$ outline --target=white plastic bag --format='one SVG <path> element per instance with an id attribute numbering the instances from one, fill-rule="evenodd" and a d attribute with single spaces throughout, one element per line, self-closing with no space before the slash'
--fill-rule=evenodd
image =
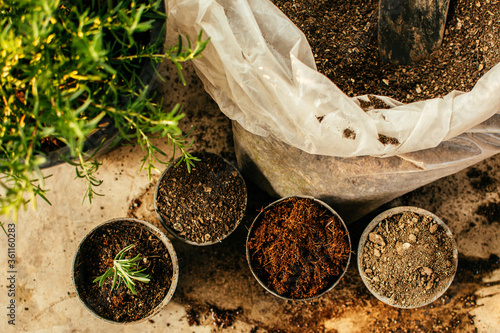
<path id="1" fill-rule="evenodd" d="M 271 194 L 281 196 L 302 194 L 316 197 L 328 203 L 341 214 L 346 222 L 354 221 L 386 202 L 437 179 L 454 173 L 500 152 L 500 63 L 486 73 L 469 93 L 453 91 L 444 97 L 404 105 L 388 97 L 376 96 L 389 105 L 391 109 L 376 109 L 366 112 L 359 106 L 358 98 L 367 100 L 367 96 L 349 98 L 329 79 L 316 71 L 313 55 L 305 37 L 299 29 L 268 0 L 167 0 L 169 30 L 195 37 L 201 28 L 211 40 L 201 59 L 195 62 L 195 67 L 208 92 L 234 124 L 235 148 L 239 166 L 247 177 Z M 397 139 L 399 144 L 384 144 L 379 141 L 379 134 Z M 345 137 L 345 129 L 353 131 L 356 136 Z"/>
<path id="2" fill-rule="evenodd" d="M 379 97 L 394 108 L 388 109 L 376 109 L 366 112 L 359 106 L 357 99 L 348 97 L 328 78 L 316 71 L 313 55 L 304 35 L 291 21 L 268 0 L 167 0 L 169 22 L 176 32 L 195 36 L 201 28 L 211 41 L 201 60 L 196 62 L 197 71 L 207 90 L 229 118 L 235 120 L 250 132 L 262 136 L 271 136 L 308 153 L 341 157 L 364 156 L 390 156 L 435 147 L 444 140 L 452 138 L 487 120 L 500 110 L 500 63 L 484 75 L 470 92 L 465 93 L 454 91 L 444 97 L 404 105 L 387 97 Z M 379 134 L 398 139 L 399 144 L 382 144 L 379 140 Z M 354 139 L 345 137 L 344 132 L 348 128 L 356 134 Z M 317 117 L 324 117 L 320 123 Z"/>

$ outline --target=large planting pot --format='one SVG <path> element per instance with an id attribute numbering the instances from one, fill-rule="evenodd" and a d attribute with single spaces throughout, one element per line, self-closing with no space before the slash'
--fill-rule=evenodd
<path id="1" fill-rule="evenodd" d="M 465 134 L 444 142 L 435 148 L 392 157 L 382 158 L 368 156 L 344 158 L 310 154 L 270 137 L 262 137 L 249 132 L 233 120 L 233 131 L 236 156 L 239 168 L 245 177 L 273 196 L 278 197 L 297 195 L 313 196 L 325 202 L 341 215 L 346 224 L 355 221 L 385 203 L 415 189 L 445 176 L 450 175 L 497 153 L 500 144 L 496 138 L 483 134 Z"/>
<path id="2" fill-rule="evenodd" d="M 88 136 L 84 144 L 84 152 L 89 155 L 96 153 L 96 157 L 102 155 L 112 150 L 121 140 L 119 135 L 119 131 L 111 117 L 106 116 L 100 121 L 98 126 L 92 134 Z M 139 77 L 141 82 L 147 86 L 147 93 L 153 92 L 157 85 L 157 73 L 160 63 L 156 64 L 154 68 L 149 63 L 141 67 Z M 65 158 L 71 158 L 69 147 L 63 147 L 46 153 L 46 161 L 40 168 L 46 168 L 65 163 Z M 153 43 L 163 36 L 165 36 L 164 21 L 157 20 L 153 23 L 153 27 L 149 34 L 149 43 Z M 122 100 L 120 103 L 125 104 L 127 100 Z M 161 45 L 160 54 L 163 50 L 163 45 Z M 162 1 L 161 5 L 163 9 L 165 5 Z"/>

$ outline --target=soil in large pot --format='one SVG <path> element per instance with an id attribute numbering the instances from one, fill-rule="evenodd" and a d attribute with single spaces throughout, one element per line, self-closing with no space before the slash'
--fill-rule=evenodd
<path id="1" fill-rule="evenodd" d="M 97 228 L 82 241 L 75 260 L 74 279 L 79 296 L 89 309 L 101 317 L 116 322 L 130 322 L 140 320 L 149 316 L 154 313 L 156 307 L 162 303 L 167 295 L 173 282 L 174 269 L 168 249 L 158 237 L 140 224 L 116 221 Z M 127 252 L 125 258 L 133 258 L 139 253 L 143 259 L 140 265 L 148 268 L 145 272 L 150 275 L 150 283 L 137 282 L 134 287 L 137 294 L 135 295 L 122 283 L 111 291 L 113 278 L 108 278 L 101 288 L 92 280 L 101 275 L 113 265 L 113 260 L 118 252 L 130 244 L 136 245 Z"/>
<path id="2" fill-rule="evenodd" d="M 481 76 L 500 61 L 500 0 L 450 0 L 447 21 L 442 45 L 425 60 L 409 65 L 398 65 L 382 62 L 379 55 L 377 37 L 377 25 L 379 5 L 379 0 L 356 0 L 344 1 L 322 0 L 270 0 L 279 8 L 304 32 L 311 46 L 315 58 L 318 71 L 324 74 L 350 97 L 367 94 L 389 96 L 404 103 L 444 96 L 453 90 L 469 91 Z M 377 108 L 385 107 L 378 104 Z"/>

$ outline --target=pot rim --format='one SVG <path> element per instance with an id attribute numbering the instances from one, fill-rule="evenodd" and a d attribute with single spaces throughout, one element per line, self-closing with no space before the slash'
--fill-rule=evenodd
<path id="1" fill-rule="evenodd" d="M 347 271 L 349 266 L 352 252 L 352 245 L 349 231 L 344 221 L 336 211 L 323 201 L 314 197 L 306 195 L 291 195 L 279 199 L 271 203 L 261 210 L 255 218 L 248 230 L 245 246 L 246 248 L 246 255 L 247 263 L 254 277 L 265 290 L 275 296 L 285 300 L 300 301 L 306 301 L 316 299 L 324 295 L 336 287 Z M 284 296 L 277 293 L 268 287 L 258 276 L 255 272 L 252 266 L 251 256 L 248 244 L 250 237 L 255 225 L 260 222 L 261 215 L 267 210 L 270 209 L 277 204 L 289 198 L 311 199 L 328 209 L 334 216 L 338 218 L 342 226 L 345 230 L 349 246 L 349 256 L 347 260 L 346 266 L 342 273 L 337 278 L 333 284 L 317 295 L 306 298 L 293 298 Z"/>
<path id="2" fill-rule="evenodd" d="M 244 179 L 241 173 L 238 168 L 220 155 L 215 153 L 203 151 L 198 151 L 191 153 L 194 157 L 201 155 L 211 155 L 221 159 L 222 160 L 235 171 L 237 172 L 238 176 L 242 181 L 245 194 L 245 201 L 241 216 L 232 229 L 228 233 L 218 240 L 214 241 L 199 243 L 186 239 L 182 237 L 173 229 L 166 224 L 164 220 L 159 211 L 157 203 L 160 184 L 163 179 L 170 169 L 177 165 L 177 164 L 182 157 L 179 157 L 168 166 L 162 173 L 156 184 L 154 195 L 154 208 L 158 219 L 165 230 L 171 235 L 177 239 L 187 244 L 197 246 L 207 246 L 216 244 L 220 243 L 233 233 L 238 227 L 244 219 L 246 211 L 248 204 L 248 193 L 246 184 Z"/>
<path id="3" fill-rule="evenodd" d="M 458 251 L 456 242 L 450 229 L 438 216 L 431 212 L 415 206 L 398 206 L 384 211 L 371 220 L 361 235 L 358 246 L 357 257 L 358 272 L 364 284 L 371 294 L 375 296 L 379 300 L 386 304 L 397 308 L 406 309 L 411 309 L 421 307 L 430 304 L 435 301 L 446 292 L 453 281 L 458 267 Z M 449 236 L 452 242 L 453 250 L 454 265 L 453 272 L 445 288 L 430 300 L 424 303 L 413 306 L 403 306 L 396 304 L 391 304 L 388 300 L 390 299 L 377 294 L 368 284 L 364 273 L 362 270 L 362 260 L 363 250 L 369 234 L 380 222 L 391 216 L 408 211 L 413 212 L 417 214 L 430 217 L 439 225 L 443 227 L 447 236 Z"/>
<path id="4" fill-rule="evenodd" d="M 133 218 L 124 217 L 122 218 L 114 218 L 99 224 L 86 234 L 79 244 L 76 251 L 73 259 L 72 272 L 72 282 L 77 294 L 78 298 L 85 308 L 95 316 L 100 319 L 110 323 L 123 325 L 140 323 L 149 319 L 156 315 L 165 306 L 169 303 L 173 296 L 177 287 L 179 278 L 179 265 L 175 249 L 174 249 L 173 245 L 166 235 L 159 229 L 150 223 L 145 221 Z M 75 268 L 77 264 L 77 258 L 83 243 L 99 229 L 107 225 L 118 222 L 125 222 L 133 224 L 136 223 L 141 224 L 145 229 L 149 231 L 160 239 L 167 249 L 171 260 L 173 270 L 171 283 L 168 291 L 161 303 L 158 304 L 149 315 L 143 318 L 133 321 L 120 322 L 105 318 L 98 314 L 86 304 L 80 296 L 80 294 L 75 277 Z"/>

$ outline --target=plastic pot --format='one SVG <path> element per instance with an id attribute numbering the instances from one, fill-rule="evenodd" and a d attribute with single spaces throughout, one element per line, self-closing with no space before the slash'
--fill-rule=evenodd
<path id="1" fill-rule="evenodd" d="M 106 115 L 99 123 L 97 127 L 86 139 L 84 143 L 84 152 L 89 155 L 101 156 L 109 152 L 116 147 L 121 140 L 120 133 L 113 119 Z M 155 90 L 158 83 L 156 79 L 158 69 L 161 63 L 157 63 L 154 67 L 148 63 L 139 70 L 139 79 L 146 88 L 147 94 Z M 65 159 L 71 158 L 69 147 L 63 147 L 58 149 L 50 151 L 46 154 L 46 162 L 39 167 L 43 168 L 47 168 L 65 163 Z M 149 35 L 149 41 L 152 44 L 160 38 L 165 35 L 164 20 L 155 20 Z M 125 105 L 128 101 L 122 98 L 120 104 Z M 161 8 L 165 7 L 164 2 L 160 2 Z M 163 45 L 162 43 L 159 52 L 163 51 Z M 143 86 L 139 84 L 136 88 L 142 88 Z"/>
<path id="2" fill-rule="evenodd" d="M 358 248 L 358 256 L 357 260 L 359 273 L 367 289 L 379 300 L 389 305 L 400 308 L 417 308 L 431 303 L 443 295 L 453 281 L 458 266 L 458 253 L 456 243 L 450 230 L 442 220 L 432 213 L 421 208 L 409 206 L 402 206 L 387 210 L 375 217 L 368 225 L 361 236 Z"/>
<path id="3" fill-rule="evenodd" d="M 163 172 L 156 186 L 154 197 L 155 210 L 158 218 L 164 228 L 177 239 L 189 244 L 199 246 L 205 246 L 219 243 L 230 235 L 239 225 L 245 214 L 247 203 L 247 189 L 243 178 L 235 166 L 217 154 L 205 152 L 195 152 L 191 154 L 199 159 L 189 173 L 184 163 L 179 163 L 179 158 Z"/>
<path id="4" fill-rule="evenodd" d="M 288 300 L 308 300 L 320 297 L 331 290 L 337 285 L 348 268 L 351 252 L 351 243 L 347 228 L 341 217 L 327 204 L 315 198 L 306 196 L 289 196 L 276 201 L 261 210 L 253 222 L 249 230 L 246 242 L 246 256 L 251 272 L 260 285 L 267 291 L 277 297 Z"/>
<path id="5" fill-rule="evenodd" d="M 132 218 L 116 218 L 105 222 L 92 229 L 84 238 L 79 245 L 74 258 L 72 277 L 77 294 L 84 307 L 97 317 L 105 321 L 118 324 L 135 323 L 147 320 L 157 314 L 172 298 L 178 283 L 179 269 L 176 253 L 172 244 L 165 234 L 150 223 Z M 121 249 L 130 244 L 125 242 L 124 236 L 128 236 L 139 233 L 133 244 L 137 246 L 137 251 L 146 251 L 142 254 L 141 268 L 148 264 L 146 273 L 150 274 L 151 281 L 147 284 L 136 282 L 137 297 L 148 296 L 152 301 L 136 298 L 126 287 L 123 282 L 111 292 L 110 288 L 112 277 L 101 287 L 92 281 L 98 276 L 102 275 L 107 268 L 112 267 L 109 263 Z M 130 315 L 120 315 L 110 314 L 112 310 L 118 307 L 123 301 L 128 306 L 133 306 L 140 301 L 144 304 L 140 306 L 142 312 L 135 312 Z M 155 244 L 154 251 L 144 249 L 144 241 L 148 244 Z M 150 289 L 143 292 L 139 288 L 139 283 Z M 124 258 L 130 258 L 134 256 L 132 249 Z M 103 252 L 97 251 L 97 247 L 106 248 Z M 96 273 L 94 268 L 105 266 Z M 165 280 L 158 278 L 168 276 Z M 147 311 L 148 304 L 152 304 Z M 115 247 L 119 244 L 118 251 Z"/>

